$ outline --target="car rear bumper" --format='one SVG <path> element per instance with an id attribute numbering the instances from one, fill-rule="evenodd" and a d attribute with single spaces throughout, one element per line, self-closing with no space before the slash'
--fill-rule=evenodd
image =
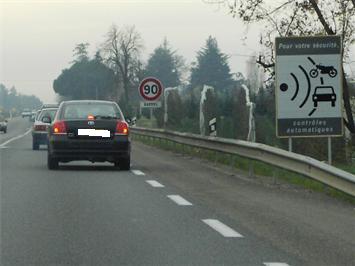
<path id="1" fill-rule="evenodd" d="M 47 144 L 48 139 L 47 134 L 48 136 L 47 132 L 32 132 L 33 141 L 37 142 L 39 144 Z"/>
<path id="2" fill-rule="evenodd" d="M 112 139 L 73 139 L 69 138 L 65 135 L 51 135 L 49 139 L 49 147 L 48 151 L 51 156 L 60 160 L 61 161 L 86 160 L 93 161 L 107 161 L 114 162 L 120 159 L 129 157 L 131 149 L 130 139 L 126 136 L 116 136 Z"/>

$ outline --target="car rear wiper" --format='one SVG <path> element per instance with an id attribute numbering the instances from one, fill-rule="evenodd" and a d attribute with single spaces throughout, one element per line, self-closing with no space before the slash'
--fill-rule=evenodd
<path id="1" fill-rule="evenodd" d="M 93 117 L 96 119 L 117 119 L 117 117 L 112 116 L 108 116 L 98 115 Z"/>

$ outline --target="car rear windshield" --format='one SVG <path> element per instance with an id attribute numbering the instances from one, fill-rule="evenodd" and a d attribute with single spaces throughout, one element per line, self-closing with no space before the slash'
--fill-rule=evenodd
<path id="1" fill-rule="evenodd" d="M 38 118 L 38 120 L 42 120 L 43 117 L 50 117 L 51 119 L 52 120 L 53 120 L 55 115 L 57 111 L 57 109 L 45 109 L 43 110 L 42 110 Z"/>
<path id="2" fill-rule="evenodd" d="M 334 94 L 334 91 L 332 87 L 316 87 L 315 93 L 318 94 Z"/>
<path id="3" fill-rule="evenodd" d="M 61 115 L 64 120 L 89 119 L 88 116 L 93 116 L 97 119 L 121 119 L 121 115 L 119 110 L 114 104 L 108 103 L 93 103 L 72 103 L 65 105 Z"/>

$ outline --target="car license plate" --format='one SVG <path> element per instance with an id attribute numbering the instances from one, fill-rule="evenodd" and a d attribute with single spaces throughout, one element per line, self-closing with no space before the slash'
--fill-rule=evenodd
<path id="1" fill-rule="evenodd" d="M 89 129 L 78 129 L 78 136 L 86 136 L 95 137 L 110 138 L 110 132 L 109 130 L 105 130 Z"/>

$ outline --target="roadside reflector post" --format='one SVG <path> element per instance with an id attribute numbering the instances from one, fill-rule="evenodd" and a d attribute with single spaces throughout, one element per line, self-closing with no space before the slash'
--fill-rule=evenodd
<path id="1" fill-rule="evenodd" d="M 331 137 L 328 137 L 328 164 L 331 165 L 332 165 L 332 148 Z"/>

